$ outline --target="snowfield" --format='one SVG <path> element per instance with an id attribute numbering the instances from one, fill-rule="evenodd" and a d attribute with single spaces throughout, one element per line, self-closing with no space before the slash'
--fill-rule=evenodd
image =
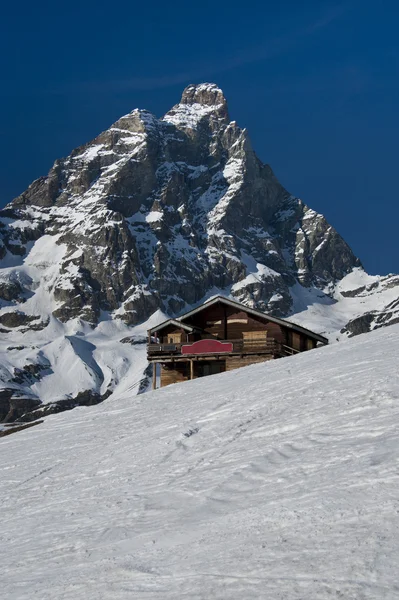
<path id="1" fill-rule="evenodd" d="M 0 422 L 25 420 L 73 405 L 98 401 L 110 395 L 145 388 L 148 375 L 144 344 L 147 328 L 169 317 L 176 317 L 197 307 L 215 295 L 221 295 L 267 314 L 290 319 L 334 341 L 399 322 L 399 275 L 369 276 L 346 243 L 326 219 L 280 185 L 270 166 L 261 162 L 253 151 L 248 132 L 229 118 L 226 97 L 214 82 L 188 85 L 177 103 L 160 119 L 145 110 L 133 109 L 92 140 L 56 161 L 46 177 L 39 178 L 0 212 L 0 393 Z"/>
<path id="2" fill-rule="evenodd" d="M 35 427 L 1 439 L 0 492 L 1 509 L 0 552 L 2 598 L 9 600 L 39 600 L 215 599 L 314 600 L 333 599 L 374 600 L 399 598 L 399 375 L 399 324 L 293 357 L 173 386 L 138 396 L 117 392 L 100 405 L 54 415 Z"/>

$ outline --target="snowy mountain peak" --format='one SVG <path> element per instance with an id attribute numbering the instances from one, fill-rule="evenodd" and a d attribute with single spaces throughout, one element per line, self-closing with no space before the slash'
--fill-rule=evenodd
<path id="1" fill-rule="evenodd" d="M 178 127 L 193 129 L 197 128 L 201 120 L 205 117 L 209 119 L 216 120 L 223 124 L 227 124 L 229 121 L 227 102 L 222 91 L 216 84 L 210 83 L 205 83 L 196 85 L 189 85 L 183 92 L 180 103 L 174 106 L 164 117 L 165 121 L 172 123 Z"/>
<path id="2" fill-rule="evenodd" d="M 200 104 L 206 106 L 212 106 L 227 105 L 227 102 L 221 89 L 215 83 L 204 83 L 196 85 L 192 84 L 187 86 L 183 92 L 180 104 Z"/>
<path id="3" fill-rule="evenodd" d="M 324 217 L 284 190 L 268 165 L 262 164 L 251 147 L 247 132 L 229 119 L 226 100 L 217 85 L 206 83 L 187 87 L 180 101 L 160 120 L 146 110 L 133 110 L 91 141 L 56 162 L 47 176 L 34 181 L 28 189 L 0 212 L 0 328 L 6 367 L 0 374 L 6 392 L 3 409 L 0 392 L 0 418 L 10 412 L 21 414 L 13 402 L 16 396 L 51 402 L 57 389 L 57 397 L 73 404 L 80 389 L 89 403 L 112 392 L 132 370 L 132 359 L 145 371 L 145 361 L 119 342 L 159 309 L 167 316 L 176 315 L 218 293 L 281 318 L 302 311 L 298 318 L 318 333 L 349 334 L 393 322 L 399 316 L 398 278 L 385 278 L 378 282 L 357 274 L 342 287 L 340 281 L 362 265 L 345 242 Z M 69 391 L 64 366 L 76 354 L 76 372 L 83 374 Z M 331 307 L 344 305 L 349 307 L 342 312 Z M 357 322 L 367 312 L 367 320 Z"/>

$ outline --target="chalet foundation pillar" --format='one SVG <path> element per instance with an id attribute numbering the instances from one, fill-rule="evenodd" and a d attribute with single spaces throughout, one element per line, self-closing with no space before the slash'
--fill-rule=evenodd
<path id="1" fill-rule="evenodd" d="M 194 378 L 194 362 L 192 359 L 190 362 L 190 380 L 193 380 Z"/>
<path id="2" fill-rule="evenodd" d="M 152 389 L 154 390 L 156 389 L 156 385 L 157 369 L 157 364 L 155 361 L 153 364 L 153 374 L 152 385 Z"/>

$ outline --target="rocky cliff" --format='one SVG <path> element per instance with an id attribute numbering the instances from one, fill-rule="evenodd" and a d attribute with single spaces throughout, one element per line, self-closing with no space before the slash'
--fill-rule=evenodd
<path id="1" fill-rule="evenodd" d="M 131 376 L 134 363 L 137 377 L 145 370 L 145 359 L 139 358 L 134 344 L 120 345 L 120 338 L 141 341 L 145 326 L 139 326 L 157 312 L 173 315 L 217 292 L 278 316 L 294 315 L 319 331 L 355 333 L 395 320 L 398 313 L 398 279 L 393 278 L 363 281 L 366 274 L 346 243 L 325 219 L 283 188 L 268 165 L 262 164 L 253 151 L 247 132 L 229 118 L 227 103 L 222 91 L 213 83 L 187 86 L 179 102 L 161 120 L 144 110 L 133 110 L 88 144 L 74 150 L 66 159 L 57 160 L 47 176 L 36 181 L 0 213 L 1 257 L 0 294 L 0 326 L 3 339 L 3 398 L 0 402 L 0 418 L 11 419 L 42 403 L 95 403 Z M 355 299 L 352 309 L 330 326 L 331 315 L 343 298 Z M 359 299 L 365 294 L 379 300 L 365 315 Z M 314 305 L 331 312 L 317 320 Z"/>

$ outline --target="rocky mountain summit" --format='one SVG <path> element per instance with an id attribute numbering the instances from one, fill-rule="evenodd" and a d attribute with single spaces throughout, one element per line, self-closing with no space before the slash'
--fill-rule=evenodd
<path id="1" fill-rule="evenodd" d="M 0 404 L 0 419 L 19 417 L 46 402 L 46 407 L 98 402 L 118 386 L 142 376 L 145 366 L 141 343 L 121 344 L 120 340 L 142 341 L 146 320 L 178 313 L 216 293 L 229 295 L 238 301 L 279 316 L 291 316 L 318 331 L 348 336 L 398 319 L 399 278 L 369 278 L 347 244 L 325 219 L 283 188 L 268 165 L 264 165 L 254 153 L 247 132 L 229 118 L 227 103 L 222 91 L 213 83 L 187 86 L 180 101 L 160 120 L 146 110 L 132 110 L 91 142 L 73 151 L 67 158 L 57 160 L 47 176 L 35 181 L 0 213 L 0 329 L 4 340 L 1 378 L 4 390 Z M 338 312 L 345 299 L 352 307 Z M 372 298 L 364 311 L 364 297 Z"/>

